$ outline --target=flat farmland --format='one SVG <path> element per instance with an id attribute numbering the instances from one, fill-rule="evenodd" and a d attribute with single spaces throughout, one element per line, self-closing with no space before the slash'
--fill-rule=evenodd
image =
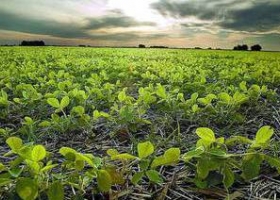
<path id="1" fill-rule="evenodd" d="M 106 48 L 43 47 L 0 47 L 0 198 L 23 199 L 118 199 L 161 199 L 165 198 L 214 199 L 238 199 L 257 198 L 276 199 L 280 198 L 279 184 L 280 162 L 280 97 L 280 52 L 250 52 L 215 50 Z"/>

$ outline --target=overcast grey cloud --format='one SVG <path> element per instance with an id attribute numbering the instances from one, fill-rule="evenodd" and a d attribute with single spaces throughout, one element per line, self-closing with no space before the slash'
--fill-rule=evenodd
<path id="1" fill-rule="evenodd" d="M 51 44 L 71 44 L 76 45 L 80 43 L 94 45 L 109 45 L 134 46 L 140 43 L 144 43 L 148 45 L 166 45 L 172 47 L 195 47 L 195 46 L 219 48 L 232 48 L 235 44 L 247 42 L 249 46 L 260 42 L 266 50 L 280 50 L 280 45 L 277 44 L 280 38 L 280 0 L 147 0 L 143 1 L 135 0 L 67 0 L 60 1 L 54 0 L 2 0 L 0 3 L 0 44 L 5 44 L 32 38 L 45 40 Z"/>
<path id="2" fill-rule="evenodd" d="M 279 31 L 280 34 L 280 1 L 270 2 L 264 2 L 260 1 L 255 3 L 250 7 L 243 9 L 237 10 L 233 10 L 228 13 L 228 18 L 218 24 L 222 27 L 236 30 L 254 32 Z"/>
<path id="3" fill-rule="evenodd" d="M 6 12 L 2 11 L 0 14 L 0 29 L 21 32 L 37 34 L 42 34 L 59 37 L 68 38 L 84 38 L 93 39 L 116 40 L 121 40 L 123 41 L 144 37 L 135 33 L 128 32 L 130 33 L 100 34 L 91 34 L 86 31 L 90 31 L 88 30 L 94 31 L 94 30 L 110 28 L 123 27 L 151 26 L 157 25 L 153 22 L 141 22 L 136 20 L 131 17 L 125 16 L 122 12 L 118 11 L 119 12 L 114 11 L 110 14 L 105 16 L 93 18 L 85 18 L 85 24 L 69 23 L 65 23 L 52 20 L 37 19 L 21 16 L 16 15 Z M 161 34 L 150 35 L 146 36 L 147 38 L 160 37 Z"/>
<path id="4" fill-rule="evenodd" d="M 83 38 L 89 36 L 84 32 L 82 31 L 82 27 L 75 24 L 67 23 L 60 23 L 55 21 L 30 18 L 24 17 L 25 16 L 20 16 L 5 12 L 1 11 L 3 12 L 0 12 L 0 29 L 21 32 L 37 34 L 42 34 L 55 36 L 62 37 L 74 38 L 77 37 Z"/>
<path id="5" fill-rule="evenodd" d="M 248 1 L 240 0 L 230 0 L 226 1 L 222 0 L 199 0 L 195 1 L 191 0 L 181 1 L 166 0 L 162 0 L 152 4 L 151 7 L 156 10 L 162 15 L 177 18 L 188 17 L 192 16 L 202 20 L 212 20 L 214 24 L 218 25 L 222 28 L 241 31 L 259 32 L 274 31 L 279 31 L 280 23 L 280 0 L 252 0 Z M 192 26 L 189 24 L 182 24 L 185 26 Z"/>

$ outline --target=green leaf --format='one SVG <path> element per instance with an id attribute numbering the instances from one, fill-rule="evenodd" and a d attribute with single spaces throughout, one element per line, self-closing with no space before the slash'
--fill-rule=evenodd
<path id="1" fill-rule="evenodd" d="M 138 153 L 138 157 L 141 159 L 145 158 L 152 154 L 154 152 L 154 148 L 153 144 L 149 141 L 141 143 L 140 144 L 139 142 L 137 147 Z"/>
<path id="2" fill-rule="evenodd" d="M 218 95 L 221 100 L 222 101 L 228 104 L 230 104 L 230 103 L 232 99 L 232 97 L 227 93 L 223 92 Z"/>
<path id="3" fill-rule="evenodd" d="M 0 163 L 0 172 L 4 171 L 5 170 L 6 170 L 5 164 L 4 166 L 3 163 Z"/>
<path id="4" fill-rule="evenodd" d="M 264 155 L 264 159 L 268 162 L 271 167 L 275 167 L 277 170 L 280 175 L 280 159 L 278 158 L 273 157 L 266 155 Z"/>
<path id="5" fill-rule="evenodd" d="M 118 95 L 118 99 L 120 102 L 124 102 L 125 101 L 127 97 L 126 93 L 126 89 L 123 89 Z"/>
<path id="6" fill-rule="evenodd" d="M 128 122 L 133 121 L 134 117 L 134 110 L 133 106 L 129 105 L 124 105 L 126 106 L 121 107 L 120 111 L 119 109 L 119 114 L 121 118 L 122 119 Z"/>
<path id="7" fill-rule="evenodd" d="M 25 124 L 30 125 L 31 125 L 35 122 L 32 120 L 33 119 L 27 116 L 25 118 L 24 116 Z"/>
<path id="8" fill-rule="evenodd" d="M 94 162 L 95 167 L 97 168 L 101 166 L 102 164 L 102 158 L 98 157 L 95 156 L 93 160 Z"/>
<path id="9" fill-rule="evenodd" d="M 49 188 L 47 193 L 48 197 L 49 200 L 64 200 L 64 190 L 63 186 L 60 182 L 56 182 L 52 184 L 51 185 Z"/>
<path id="10" fill-rule="evenodd" d="M 148 169 L 148 168 L 150 164 L 150 160 L 141 160 L 139 163 L 140 170 L 144 170 L 143 171 Z"/>
<path id="11" fill-rule="evenodd" d="M 254 142 L 246 137 L 240 136 L 234 136 L 226 140 L 225 144 L 228 146 L 233 146 L 237 144 L 251 144 Z"/>
<path id="12" fill-rule="evenodd" d="M 260 128 L 256 134 L 256 137 L 251 146 L 252 147 L 265 147 L 269 141 L 272 136 L 274 132 L 272 128 L 269 126 L 264 126 Z"/>
<path id="13" fill-rule="evenodd" d="M 163 180 L 159 172 L 155 170 L 150 170 L 146 171 L 146 174 L 150 181 L 156 183 L 162 183 L 163 181 Z"/>
<path id="14" fill-rule="evenodd" d="M 99 111 L 98 110 L 94 110 L 93 113 L 93 117 L 94 119 L 98 119 L 101 115 Z"/>
<path id="15" fill-rule="evenodd" d="M 248 97 L 244 94 L 237 91 L 238 92 L 235 92 L 233 96 L 233 101 L 234 99 L 235 103 L 241 104 L 247 101 L 248 99 Z"/>
<path id="16" fill-rule="evenodd" d="M 180 155 L 180 149 L 178 148 L 169 148 L 169 149 L 165 151 L 164 156 L 167 162 L 167 164 L 171 164 L 176 163 L 179 161 Z"/>
<path id="17" fill-rule="evenodd" d="M 109 116 L 111 115 L 105 112 L 101 111 L 100 114 L 101 117 L 107 118 L 111 117 Z"/>
<path id="18" fill-rule="evenodd" d="M 48 104 L 55 108 L 60 108 L 60 104 L 58 100 L 59 99 L 53 98 L 48 98 L 47 100 Z"/>
<path id="19" fill-rule="evenodd" d="M 181 100 L 179 101 L 184 102 L 185 101 L 184 96 L 184 94 L 182 93 L 178 93 L 177 96 L 177 100 Z"/>
<path id="20" fill-rule="evenodd" d="M 105 152 L 110 156 L 111 156 L 111 157 L 119 154 L 119 152 L 115 149 L 109 149 Z"/>
<path id="21" fill-rule="evenodd" d="M 210 100 L 206 98 L 198 98 L 197 101 L 201 104 L 205 106 L 211 103 L 211 100 Z"/>
<path id="22" fill-rule="evenodd" d="M 116 166 L 108 166 L 110 165 L 106 166 L 103 170 L 105 170 L 110 174 L 112 182 L 112 184 L 124 185 L 126 181 L 125 179 L 126 177 L 124 174 L 124 172 L 119 171 Z"/>
<path id="23" fill-rule="evenodd" d="M 96 166 L 94 162 L 94 156 L 91 154 L 84 154 L 84 155 L 80 153 L 79 153 L 76 155 L 77 159 L 82 160 L 84 161 L 92 167 L 95 167 Z"/>
<path id="24" fill-rule="evenodd" d="M 127 153 L 123 153 L 121 154 L 120 154 L 112 156 L 111 157 L 112 160 L 132 160 L 137 158 L 137 157 Z"/>
<path id="25" fill-rule="evenodd" d="M 207 181 L 204 181 L 198 178 L 197 177 L 194 181 L 195 184 L 198 188 L 203 189 L 208 187 L 208 185 Z"/>
<path id="26" fill-rule="evenodd" d="M 18 181 L 16 185 L 16 190 L 17 194 L 22 198 L 20 199 L 27 200 L 35 200 L 38 195 L 38 187 L 35 182 L 35 181 L 29 178 L 23 178 Z"/>
<path id="27" fill-rule="evenodd" d="M 201 157 L 199 156 L 204 153 L 204 152 L 203 148 L 199 147 L 201 148 L 195 148 L 197 149 L 188 152 L 183 155 L 182 159 L 186 162 L 187 162 L 193 158 L 197 157 Z"/>
<path id="28" fill-rule="evenodd" d="M 216 148 L 214 149 L 212 149 L 207 152 L 208 153 L 214 156 L 216 156 L 220 158 L 228 158 L 229 156 L 225 150 L 220 149 Z"/>
<path id="29" fill-rule="evenodd" d="M 156 94 L 163 99 L 166 99 L 167 98 L 166 91 L 164 87 L 165 86 L 163 86 L 160 84 L 157 85 Z"/>
<path id="30" fill-rule="evenodd" d="M 14 153 L 18 152 L 18 151 L 22 146 L 23 144 L 21 139 L 17 137 L 9 137 L 6 141 L 6 142 Z"/>
<path id="31" fill-rule="evenodd" d="M 204 155 L 197 159 L 198 160 L 197 165 L 197 175 L 199 179 L 205 179 L 208 175 L 210 171 L 217 170 L 225 163 L 220 159 L 218 159 L 208 155 Z"/>
<path id="32" fill-rule="evenodd" d="M 234 182 L 235 179 L 233 171 L 227 166 L 223 169 L 223 183 L 226 188 L 227 188 L 231 187 Z"/>
<path id="33" fill-rule="evenodd" d="M 19 98 L 13 98 L 13 101 L 16 103 L 21 103 L 21 99 Z"/>
<path id="34" fill-rule="evenodd" d="M 210 168 L 208 168 L 207 161 L 204 162 L 203 160 L 199 160 L 197 164 L 197 174 L 200 179 L 205 179 L 208 175 L 210 171 Z"/>
<path id="35" fill-rule="evenodd" d="M 247 87 L 246 84 L 248 84 L 244 81 L 242 81 L 239 85 L 240 89 L 245 92 L 247 91 Z"/>
<path id="36" fill-rule="evenodd" d="M 70 153 L 75 154 L 79 153 L 75 150 L 71 148 L 67 147 L 62 147 L 61 149 L 60 147 L 59 153 L 64 156 L 65 156 Z"/>
<path id="37" fill-rule="evenodd" d="M 144 174 L 144 172 L 138 172 L 134 174 L 131 180 L 131 182 L 135 185 L 143 178 Z"/>
<path id="38" fill-rule="evenodd" d="M 196 102 L 197 99 L 199 95 L 198 93 L 193 93 L 191 96 L 191 100 L 194 102 Z"/>
<path id="39" fill-rule="evenodd" d="M 214 133 L 211 129 L 202 127 L 203 128 L 197 128 L 196 130 L 196 134 L 202 139 L 206 141 L 213 142 L 215 142 L 216 139 Z"/>
<path id="40" fill-rule="evenodd" d="M 243 158 L 242 163 L 242 172 L 241 176 L 246 180 L 249 180 L 254 178 L 258 176 L 260 171 L 260 166 L 263 160 L 262 156 L 259 154 L 253 154 L 251 155 L 247 155 Z"/>
<path id="41" fill-rule="evenodd" d="M 19 167 L 12 169 L 8 170 L 9 173 L 12 177 L 17 178 L 19 177 L 23 170 L 23 167 Z"/>
<path id="42" fill-rule="evenodd" d="M 180 157 L 180 149 L 178 148 L 171 148 L 167 150 L 166 150 L 164 154 L 164 155 L 157 157 L 154 159 L 151 165 L 151 168 L 155 168 L 159 166 L 166 165 L 176 164 L 179 161 Z"/>
<path id="43" fill-rule="evenodd" d="M 32 160 L 37 162 L 44 159 L 46 156 L 46 151 L 44 146 L 40 145 L 38 145 L 34 146 L 34 147 L 31 154 L 32 156 Z"/>
<path id="44" fill-rule="evenodd" d="M 1 95 L 4 99 L 8 99 L 8 95 L 2 88 L 1 90 Z"/>
<path id="45" fill-rule="evenodd" d="M 207 140 L 199 139 L 196 144 L 197 149 L 198 148 L 203 147 L 201 148 L 209 147 L 213 142 Z"/>
<path id="46" fill-rule="evenodd" d="M 75 160 L 74 164 L 75 162 L 75 166 L 74 166 L 76 170 L 80 171 L 84 169 L 85 165 L 85 161 L 83 160 Z"/>
<path id="47" fill-rule="evenodd" d="M 42 168 L 41 171 L 42 172 L 46 172 L 51 170 L 55 167 L 59 165 L 57 164 L 52 164 L 48 165 Z"/>
<path id="48" fill-rule="evenodd" d="M 50 122 L 46 120 L 42 121 L 41 124 L 40 122 L 38 126 L 41 127 L 45 127 L 43 128 L 50 127 L 51 126 L 51 122 Z"/>
<path id="49" fill-rule="evenodd" d="M 32 171 L 34 172 L 32 173 L 39 174 L 41 167 L 38 162 L 30 160 L 25 160 L 25 162 L 27 165 L 31 170 Z"/>
<path id="50" fill-rule="evenodd" d="M 110 174 L 105 170 L 98 170 L 97 175 L 97 180 L 98 188 L 103 192 L 108 192 L 110 189 L 112 184 L 112 180 Z"/>
<path id="51" fill-rule="evenodd" d="M 76 106 L 72 108 L 71 113 L 75 113 L 81 116 L 85 113 L 85 111 L 84 107 L 80 106 Z"/>
<path id="52" fill-rule="evenodd" d="M 199 108 L 197 104 L 194 104 L 192 107 L 192 110 L 195 114 L 198 110 L 199 112 Z"/>
<path id="53" fill-rule="evenodd" d="M 78 152 L 71 148 L 67 147 L 62 147 L 61 149 L 60 147 L 59 153 L 65 157 L 68 161 L 74 161 L 76 160 L 76 156 L 78 153 Z"/>
<path id="54" fill-rule="evenodd" d="M 68 106 L 70 101 L 69 97 L 68 96 L 64 96 L 66 97 L 63 97 L 60 104 L 60 108 L 62 109 Z"/>
<path id="55" fill-rule="evenodd" d="M 24 146 L 17 152 L 22 158 L 27 159 L 31 159 L 32 157 L 32 148 L 34 147 L 30 146 Z"/>
<path id="56" fill-rule="evenodd" d="M 220 144 L 224 144 L 225 142 L 225 141 L 224 137 L 220 137 L 216 139 L 216 143 Z"/>

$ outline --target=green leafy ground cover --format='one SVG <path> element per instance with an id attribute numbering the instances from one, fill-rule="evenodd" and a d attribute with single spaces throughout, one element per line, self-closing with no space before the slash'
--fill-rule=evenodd
<path id="1" fill-rule="evenodd" d="M 56 47 L 36 48 L 0 48 L 0 110 L 0 198 L 23 199 L 97 199 L 155 199 L 174 198 L 197 199 L 212 198 L 217 199 L 280 198 L 279 185 L 280 160 L 279 155 L 280 112 L 279 97 L 280 75 L 280 53 L 258 52 L 208 51 L 202 50 L 79 48 L 62 48 Z M 259 191 L 258 187 L 267 188 Z"/>

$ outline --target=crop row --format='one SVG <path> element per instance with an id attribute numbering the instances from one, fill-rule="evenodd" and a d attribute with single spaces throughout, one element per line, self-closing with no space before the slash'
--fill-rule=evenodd
<path id="1" fill-rule="evenodd" d="M 5 158 L 11 158 L 7 164 L 0 163 L 0 189 L 1 193 L 9 192 L 7 196 L 15 198 L 16 195 L 25 200 L 30 200 L 47 196 L 51 200 L 62 200 L 67 196 L 83 197 L 87 191 L 93 195 L 97 193 L 112 193 L 111 188 L 116 191 L 116 185 L 126 185 L 128 181 L 134 185 L 141 184 L 142 180 L 148 180 L 150 184 L 161 184 L 165 181 L 158 169 L 164 166 L 173 166 L 180 162 L 185 163 L 184 168 L 189 171 L 194 171 L 194 177 L 185 177 L 184 181 L 188 180 L 188 184 L 192 183 L 201 188 L 207 188 L 213 180 L 208 178 L 214 173 L 220 174 L 221 178 L 217 180 L 216 184 L 222 184 L 227 191 L 237 181 L 248 181 L 258 176 L 261 170 L 262 163 L 265 161 L 280 174 L 280 159 L 266 154 L 270 147 L 270 140 L 273 134 L 273 129 L 267 125 L 258 130 L 253 140 L 242 136 L 236 136 L 226 139 L 223 137 L 216 138 L 214 132 L 208 128 L 200 128 L 196 129 L 196 133 L 199 138 L 194 149 L 182 154 L 179 148 L 174 147 L 166 150 L 163 154 L 159 155 L 154 145 L 149 141 L 138 143 L 137 147 L 135 151 L 136 155 L 125 152 L 121 153 L 114 149 L 107 150 L 108 156 L 98 157 L 92 154 L 78 152 L 72 148 L 66 147 L 60 148 L 59 152 L 63 157 L 62 162 L 56 162 L 53 158 L 53 153 L 46 151 L 44 146 L 31 143 L 23 144 L 23 141 L 17 137 L 10 137 L 6 141 L 11 150 L 4 155 Z M 231 153 L 231 147 L 238 144 L 246 144 L 247 149 L 242 153 Z"/>

